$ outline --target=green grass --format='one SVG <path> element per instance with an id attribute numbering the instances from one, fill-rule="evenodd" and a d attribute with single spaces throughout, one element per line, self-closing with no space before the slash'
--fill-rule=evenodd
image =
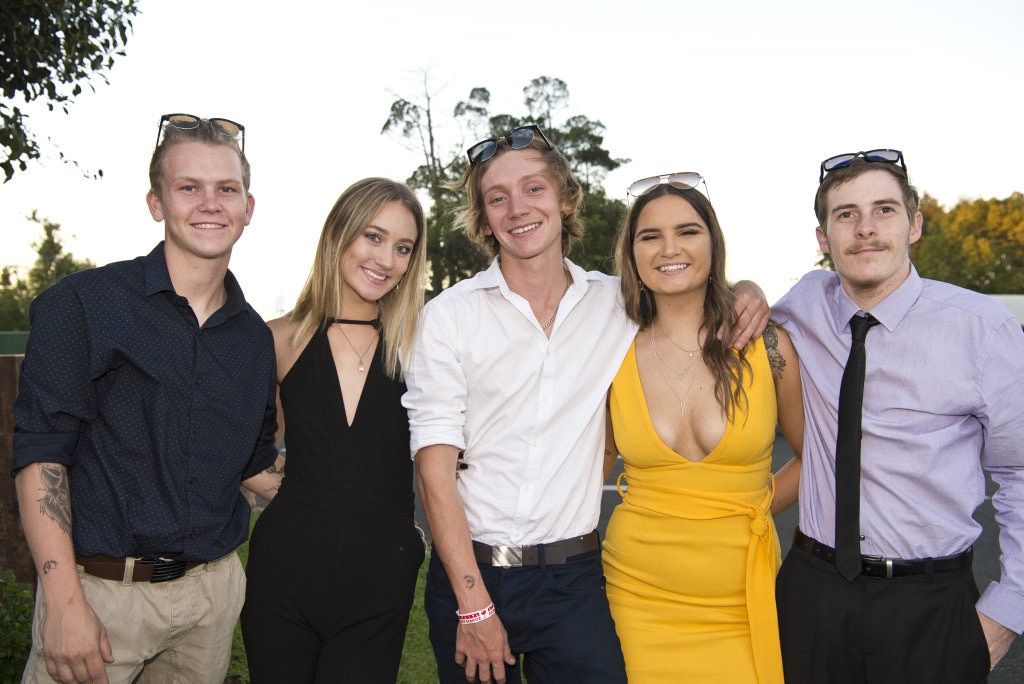
<path id="1" fill-rule="evenodd" d="M 427 684 L 437 681 L 437 674 L 432 651 L 429 641 L 427 619 L 423 607 L 423 594 L 427 565 L 426 559 L 420 568 L 398 676 L 397 684 Z M 226 681 L 233 684 L 249 682 L 248 666 L 240 626 L 236 625 L 233 641 L 232 655 Z M 244 566 L 248 557 L 248 541 L 237 550 Z M 258 516 L 258 512 L 253 512 L 250 522 L 250 530 Z"/>

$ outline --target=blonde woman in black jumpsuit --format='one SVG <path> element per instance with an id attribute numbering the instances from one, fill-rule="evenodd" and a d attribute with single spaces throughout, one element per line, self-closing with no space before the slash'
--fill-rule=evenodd
<path id="1" fill-rule="evenodd" d="M 422 283 L 425 257 L 424 216 L 417 198 L 406 186 L 386 179 L 372 178 L 357 182 L 340 196 L 325 223 L 310 276 L 292 312 L 270 323 L 277 351 L 279 424 L 286 428 L 287 458 L 284 482 L 276 498 L 259 517 L 252 536 L 247 570 L 248 582 L 242 625 L 252 682 L 395 682 L 418 569 L 425 550 L 414 521 L 413 477 L 406 412 L 400 401 L 404 390 L 398 352 L 409 347 L 423 299 Z"/>

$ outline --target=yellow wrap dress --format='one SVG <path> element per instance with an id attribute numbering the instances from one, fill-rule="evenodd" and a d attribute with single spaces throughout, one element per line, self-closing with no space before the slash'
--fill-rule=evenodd
<path id="1" fill-rule="evenodd" d="M 753 373 L 745 373 L 747 403 L 737 408 L 717 445 L 701 462 L 691 462 L 676 453 L 660 439 L 650 418 L 637 367 L 634 343 L 611 386 L 610 409 L 616 442 L 625 463 L 623 500 L 610 517 L 603 553 L 609 601 L 622 647 L 631 684 L 662 682 L 774 683 L 783 681 L 774 592 L 775 578 L 782 558 L 770 507 L 773 495 L 771 464 L 777 414 L 774 383 L 762 339 L 746 349 Z"/>

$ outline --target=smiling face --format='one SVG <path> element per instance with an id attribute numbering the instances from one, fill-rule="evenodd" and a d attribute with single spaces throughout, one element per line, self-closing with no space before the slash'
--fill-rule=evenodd
<path id="1" fill-rule="evenodd" d="M 546 163 L 538 151 L 528 148 L 520 150 L 511 150 L 491 160 L 481 179 L 480 188 L 487 224 L 485 233 L 496 238 L 503 259 L 531 259 L 554 252 L 560 260 L 562 253 L 562 215 L 569 212 L 569 206 L 560 200 L 558 188 Z"/>
<path id="2" fill-rule="evenodd" d="M 898 182 L 890 172 L 880 169 L 867 171 L 830 189 L 826 199 L 826 225 L 816 228 L 820 249 L 831 256 L 846 293 L 865 311 L 893 292 L 910 274 L 909 247 L 920 238 L 923 219 L 919 211 L 910 217 Z"/>
<path id="3" fill-rule="evenodd" d="M 378 300 L 397 285 L 408 269 L 418 234 L 416 221 L 411 212 L 400 201 L 392 201 L 383 205 L 359 236 L 346 249 L 341 260 L 343 313 L 348 317 L 373 317 Z"/>
<path id="4" fill-rule="evenodd" d="M 151 189 L 147 195 L 147 204 L 154 219 L 165 223 L 165 253 L 169 259 L 199 260 L 228 260 L 233 246 L 251 220 L 255 200 L 243 187 L 241 163 L 237 152 L 229 146 L 182 141 L 168 148 L 162 164 L 160 190 Z"/>
<path id="5" fill-rule="evenodd" d="M 710 230 L 695 208 L 684 198 L 675 194 L 667 194 L 647 202 L 637 217 L 633 243 L 633 254 L 639 277 L 643 283 L 655 296 L 694 293 L 704 296 L 712 266 L 712 242 Z"/>

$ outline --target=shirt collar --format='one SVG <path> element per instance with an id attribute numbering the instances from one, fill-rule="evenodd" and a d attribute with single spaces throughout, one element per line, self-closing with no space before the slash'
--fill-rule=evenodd
<path id="1" fill-rule="evenodd" d="M 148 297 L 163 292 L 170 292 L 176 294 L 168 270 L 164 250 L 164 241 L 162 241 L 143 259 L 143 267 L 145 282 L 145 292 Z M 224 306 L 211 317 L 210 323 L 215 323 L 235 315 L 246 308 L 246 301 L 237 280 L 229 270 L 225 274 L 224 282 L 226 293 L 226 300 Z"/>
<path id="2" fill-rule="evenodd" d="M 921 295 L 923 288 L 922 280 L 912 263 L 909 275 L 900 286 L 868 312 L 878 320 L 882 326 L 891 332 L 897 327 Z M 852 301 L 843 288 L 839 278 L 835 278 L 831 301 L 831 309 L 837 331 L 845 332 L 848 328 L 850 318 L 862 309 Z"/>
<path id="3" fill-rule="evenodd" d="M 471 289 L 485 289 L 497 287 L 506 298 L 511 291 L 500 269 L 500 257 L 496 256 L 486 270 L 478 273 L 476 277 L 471 280 Z M 568 270 L 573 281 L 571 290 L 579 283 L 585 283 L 589 280 L 588 273 L 567 258 L 563 258 L 563 264 Z"/>

